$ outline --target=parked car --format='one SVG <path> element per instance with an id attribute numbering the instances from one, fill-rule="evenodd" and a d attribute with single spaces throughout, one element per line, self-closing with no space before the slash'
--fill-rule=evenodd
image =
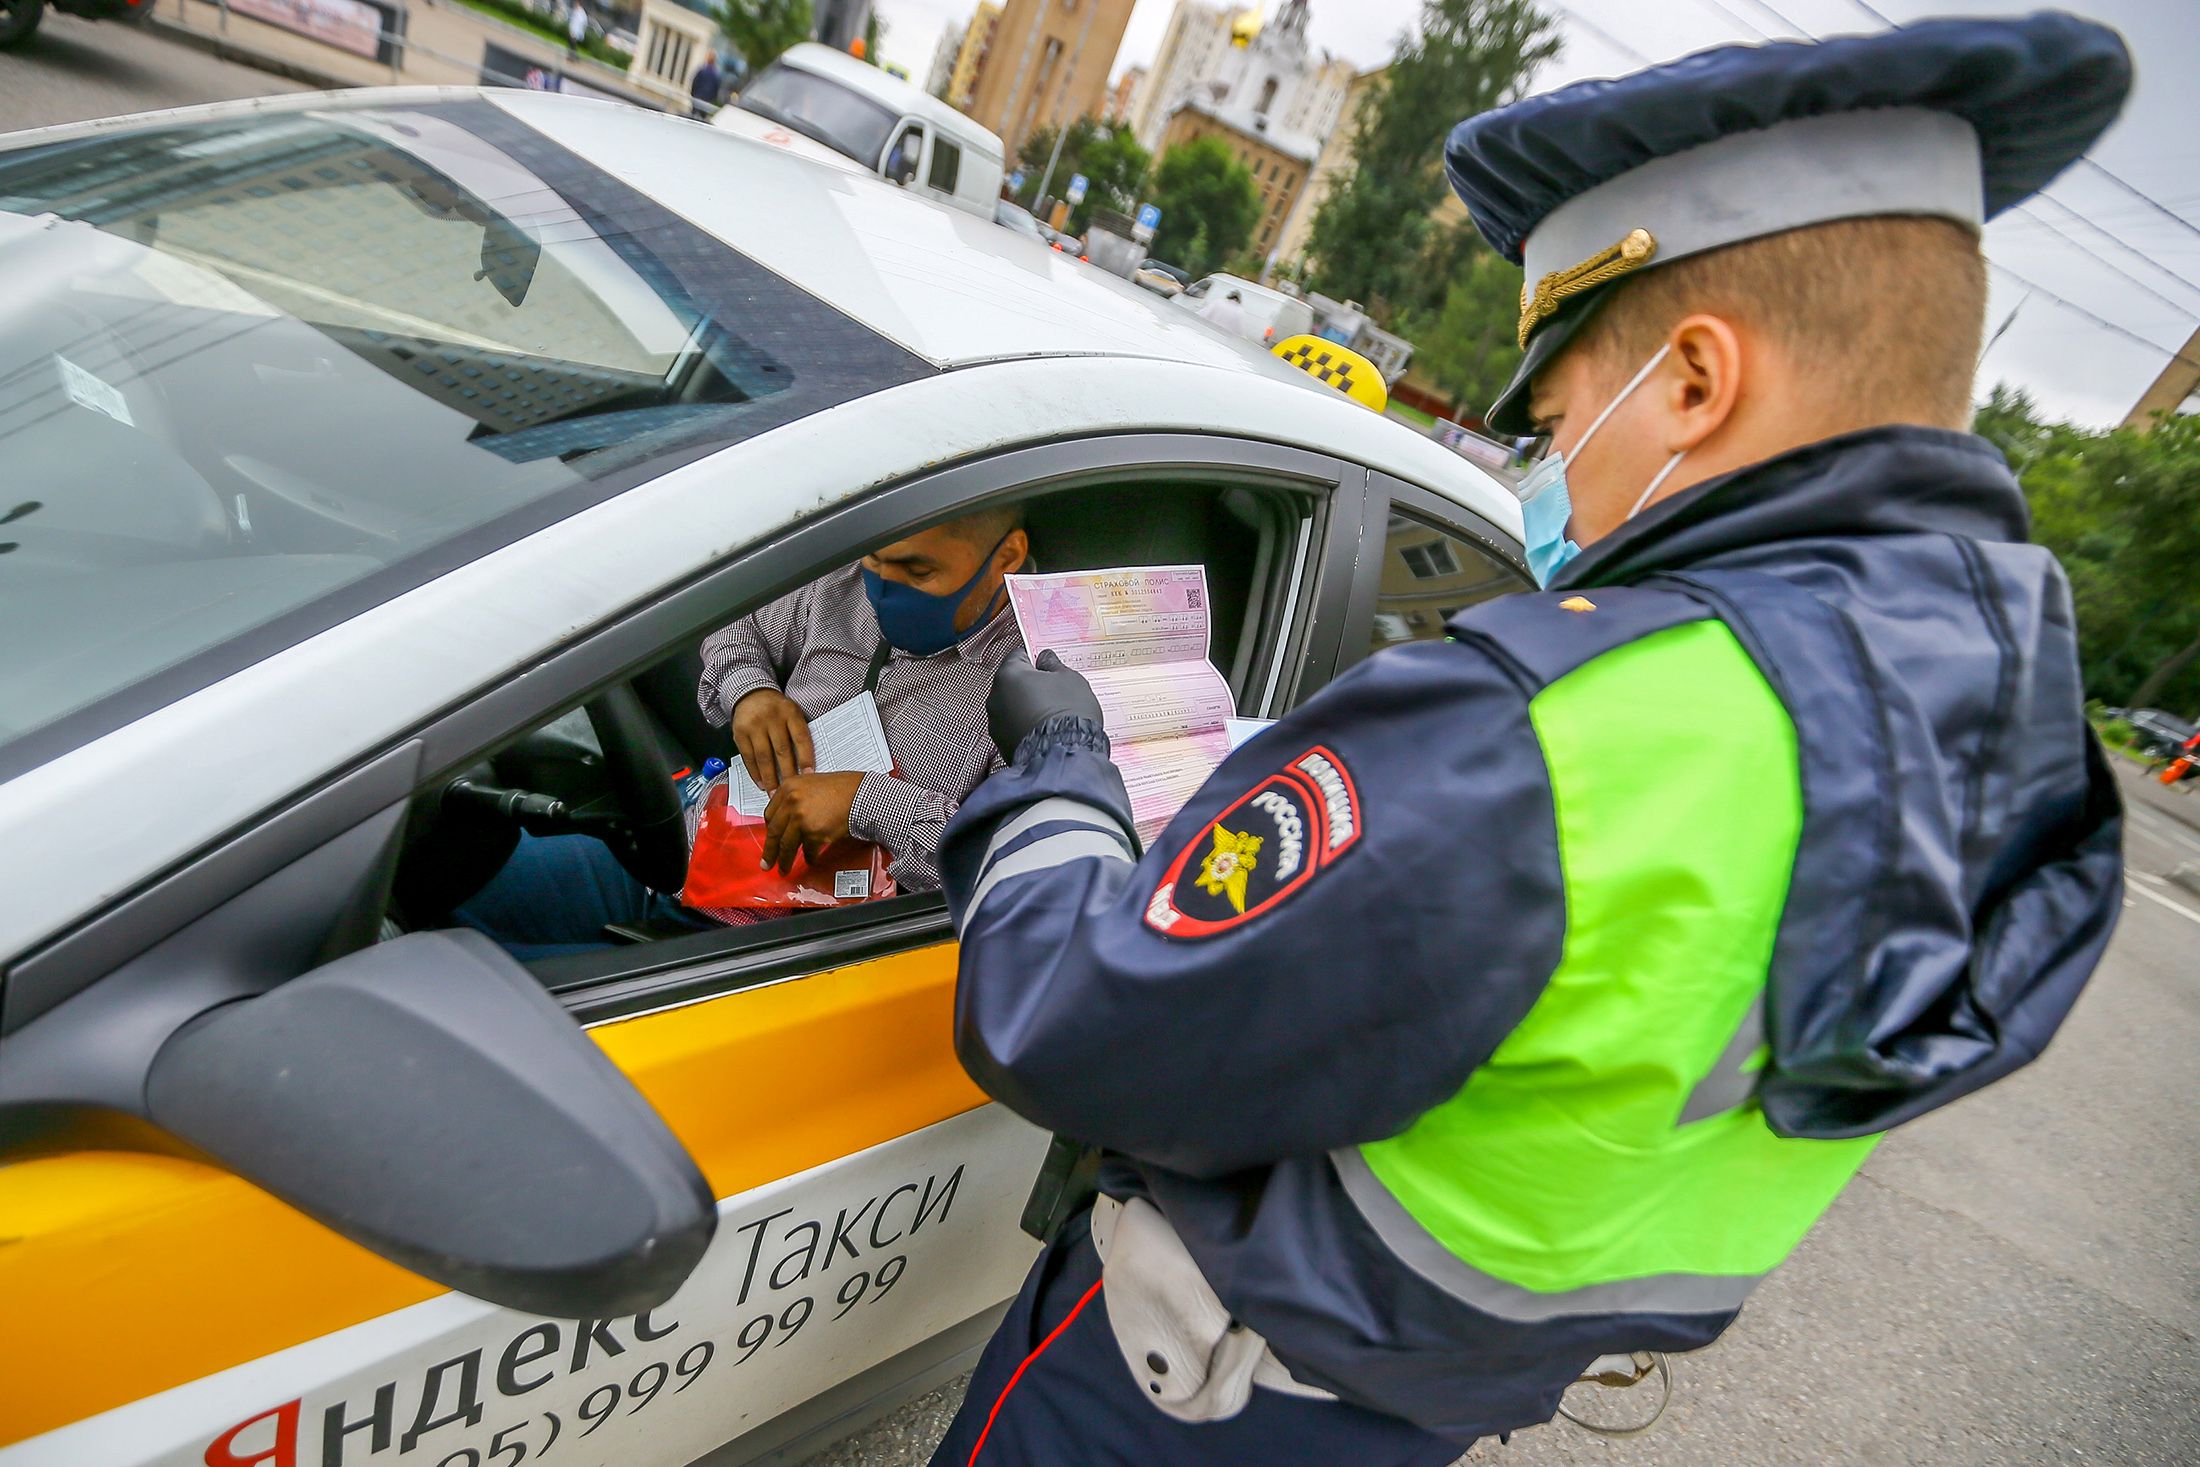
<path id="1" fill-rule="evenodd" d="M 1027 210 L 1006 199 L 996 202 L 994 217 L 996 223 L 1036 242 L 1047 245 L 1052 243 L 1043 225 Z"/>
<path id="2" fill-rule="evenodd" d="M 1243 278 L 1225 274 L 1209 274 L 1171 299 L 1179 306 L 1200 314 L 1211 300 L 1237 291 L 1239 298 L 1239 334 L 1250 340 L 1270 345 L 1312 331 L 1313 319 L 1311 310 L 1303 300 Z"/>
<path id="3" fill-rule="evenodd" d="M 2173 758 L 2198 730 L 2192 723 L 2160 709 L 2148 708 L 2124 711 L 2123 718 L 2139 735 L 2148 758 Z"/>
<path id="4" fill-rule="evenodd" d="M 37 29 L 49 4 L 58 11 L 88 20 L 113 19 L 142 22 L 153 9 L 152 0 L 0 0 L 0 49 L 22 43 Z"/>
<path id="5" fill-rule="evenodd" d="M 1133 276 L 1134 283 L 1163 295 L 1172 297 L 1182 292 L 1189 283 L 1189 275 L 1176 267 L 1154 259 L 1147 259 L 1138 266 Z"/>
<path id="6" fill-rule="evenodd" d="M 908 82 L 826 45 L 807 42 L 793 45 L 712 116 L 712 124 L 761 141 L 875 173 L 923 197 L 985 217 L 992 214 L 1004 180 L 1003 145 L 997 134 Z"/>
<path id="7" fill-rule="evenodd" d="M 522 963 L 449 919 L 527 831 L 595 831 L 660 890 L 685 871 L 676 777 L 727 745 L 695 704 L 703 636 L 880 544 L 978 507 L 1020 502 L 1045 566 L 1204 565 L 1217 663 L 1244 717 L 1277 717 L 1383 641 L 1440 637 L 1448 610 L 1525 587 L 1518 504 L 1493 478 L 1415 432 L 1064 260 L 948 219 L 913 193 L 719 128 L 543 91 L 421 88 L 273 97 L 0 136 L 0 249 L 13 283 L 0 328 L 0 850 L 10 851 L 0 929 L 0 1459 L 8 1467 L 139 1467 L 251 1461 L 590 1462 L 652 1467 L 796 1460 L 969 1366 L 1035 1255 L 1017 1222 L 1048 1139 L 975 1088 L 951 1047 L 956 945 L 943 900 L 924 892 L 679 937 L 624 930 L 608 949 Z"/>

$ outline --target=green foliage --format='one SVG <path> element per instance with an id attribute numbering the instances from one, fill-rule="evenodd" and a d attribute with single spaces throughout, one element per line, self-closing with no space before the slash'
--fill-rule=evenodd
<path id="1" fill-rule="evenodd" d="M 1472 414 L 1479 414 L 1497 395 L 1518 365 L 1520 353 L 1516 347 L 1520 272 L 1482 245 L 1470 230 L 1456 231 L 1467 238 L 1440 241 L 1430 249 L 1431 258 L 1448 258 L 1448 271 L 1435 277 L 1443 292 L 1439 304 L 1433 310 L 1415 310 L 1401 318 L 1401 332 L 1415 343 L 1415 366 Z"/>
<path id="2" fill-rule="evenodd" d="M 1998 386 L 1977 415 L 1976 429 L 2003 450 L 2019 473 L 2033 516 L 2033 537 L 2058 555 L 2071 579 L 2087 692 L 2108 702 L 2133 707 L 2158 706 L 2189 716 L 2200 710 L 2200 416 L 2169 419 L 2147 433 L 2126 429 L 2101 432 L 2042 422 L 2024 394 Z"/>
<path id="3" fill-rule="evenodd" d="M 1153 249 L 1155 256 L 1180 266 L 1196 278 L 1212 272 L 1247 245 L 1259 216 L 1260 202 L 1253 176 L 1220 138 L 1206 137 L 1172 148 L 1161 158 L 1151 199 L 1163 212 Z"/>
<path id="4" fill-rule="evenodd" d="M 1039 202 L 1040 182 L 1047 181 L 1050 194 L 1060 197 L 1073 176 L 1082 172 L 1089 179 L 1087 197 L 1073 210 L 1066 224 L 1070 233 L 1082 238 L 1088 229 L 1094 208 L 1109 208 L 1125 213 L 1134 213 L 1146 186 L 1153 159 L 1127 129 L 1110 130 L 1088 117 L 1070 124 L 1051 181 L 1044 178 L 1047 162 L 1055 144 L 1056 128 L 1039 128 L 1026 139 L 1018 154 L 1027 179 L 1017 201 L 1029 209 Z"/>
<path id="5" fill-rule="evenodd" d="M 1396 318 L 1441 310 L 1457 272 L 1454 261 L 1429 262 L 1431 246 L 1452 247 L 1432 230 L 1428 217 L 1443 195 L 1442 147 L 1448 123 L 1503 104 L 1523 95 L 1533 70 L 1559 54 L 1560 39 L 1552 19 L 1528 0 L 1424 0 L 1418 28 L 1404 39 L 1382 85 L 1368 91 L 1356 118 L 1355 173 L 1328 195 L 1312 223 L 1309 246 L 1312 284 L 1327 295 L 1361 300 Z"/>
<path id="6" fill-rule="evenodd" d="M 810 39 L 815 28 L 811 0 L 718 0 L 715 18 L 720 30 L 748 64 L 751 75 L 763 69 L 794 45 Z"/>
<path id="7" fill-rule="evenodd" d="M 868 17 L 866 24 L 864 55 L 863 59 L 873 66 L 884 66 L 881 55 L 885 25 L 875 10 Z"/>

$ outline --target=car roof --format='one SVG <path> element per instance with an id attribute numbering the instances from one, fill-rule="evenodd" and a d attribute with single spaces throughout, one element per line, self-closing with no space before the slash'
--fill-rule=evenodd
<path id="1" fill-rule="evenodd" d="M 1005 156 L 1005 148 L 997 134 L 918 87 L 835 48 L 813 42 L 804 42 L 787 49 L 775 63 L 827 77 L 868 95 L 905 115 L 917 117 L 953 134 L 967 146 L 972 144 L 998 162 Z"/>

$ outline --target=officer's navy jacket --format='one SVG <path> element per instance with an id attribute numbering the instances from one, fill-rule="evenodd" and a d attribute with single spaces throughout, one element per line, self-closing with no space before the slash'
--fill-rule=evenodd
<path id="1" fill-rule="evenodd" d="M 1090 727 L 1058 719 L 965 803 L 945 838 L 942 870 L 963 943 L 955 1022 L 960 1056 L 986 1091 L 1029 1120 L 1111 1153 L 1104 1189 L 1158 1204 L 1223 1302 L 1302 1380 L 1462 1441 L 1551 1417 L 1564 1386 L 1599 1353 L 1705 1345 L 1841 1187 L 1881 1131 L 1976 1090 L 2042 1052 L 2105 947 L 2121 903 L 2120 802 L 2082 715 L 2069 592 L 2053 557 L 2028 543 L 2023 496 L 1994 448 L 1969 434 L 1887 427 L 1815 444 L 1674 495 L 1589 549 L 1551 588 L 1462 611 L 1445 641 L 1380 651 L 1235 753 L 1140 857 L 1121 780 Z"/>

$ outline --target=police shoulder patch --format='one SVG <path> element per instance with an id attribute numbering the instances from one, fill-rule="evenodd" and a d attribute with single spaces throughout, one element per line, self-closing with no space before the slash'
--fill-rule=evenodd
<path id="1" fill-rule="evenodd" d="M 1266 777 L 1206 825 L 1174 859 L 1149 900 L 1143 920 L 1153 930 L 1171 938 L 1203 938 L 1233 929 L 1272 909 L 1299 890 L 1358 840 L 1362 828 L 1356 790 L 1344 763 L 1331 751 L 1318 745 Z"/>

